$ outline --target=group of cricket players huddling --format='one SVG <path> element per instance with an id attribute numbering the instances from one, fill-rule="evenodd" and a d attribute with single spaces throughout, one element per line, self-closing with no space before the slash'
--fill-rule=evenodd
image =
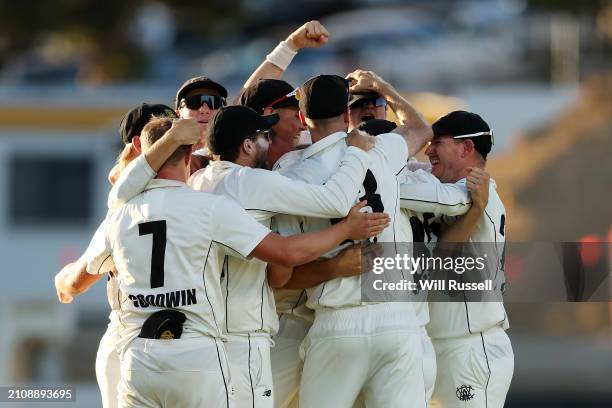
<path id="1" fill-rule="evenodd" d="M 310 21 L 288 36 L 262 61 L 231 106 L 225 87 L 209 78 L 200 76 L 186 81 L 177 92 L 175 109 L 159 104 L 142 104 L 126 113 L 119 130 L 125 146 L 108 178 L 113 185 L 108 200 L 108 212 L 83 255 L 56 274 L 55 285 L 61 302 L 69 303 L 105 275 L 110 306 L 110 323 L 100 342 L 95 367 L 104 407 L 299 407 L 303 408 L 398 407 L 459 407 L 503 408 L 513 371 L 513 355 L 503 302 L 362 301 L 361 282 L 367 272 L 361 262 L 372 243 L 495 242 L 495 255 L 487 258 L 489 273 L 503 283 L 504 207 L 484 167 L 494 141 L 491 128 L 478 114 L 455 110 L 430 125 L 389 83 L 371 71 L 356 70 L 346 76 L 318 75 L 297 88 L 280 79 L 299 49 L 321 47 L 329 41 L 329 33 L 318 21 Z M 430 164 L 417 162 L 413 156 L 425 147 Z M 385 120 L 388 108 L 393 111 L 398 123 Z"/>

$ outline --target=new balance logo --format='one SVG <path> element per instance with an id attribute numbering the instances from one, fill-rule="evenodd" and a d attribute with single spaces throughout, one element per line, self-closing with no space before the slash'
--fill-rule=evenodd
<path id="1" fill-rule="evenodd" d="M 271 391 L 270 389 L 266 389 L 263 394 L 263 396 L 267 397 L 271 397 Z"/>

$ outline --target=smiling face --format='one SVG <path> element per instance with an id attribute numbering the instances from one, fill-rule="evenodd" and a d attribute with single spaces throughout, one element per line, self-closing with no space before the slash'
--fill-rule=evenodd
<path id="1" fill-rule="evenodd" d="M 288 152 L 294 150 L 300 139 L 301 132 L 307 128 L 299 120 L 299 109 L 296 107 L 286 107 L 273 110 L 267 108 L 264 114 L 278 113 L 280 120 L 272 129 L 268 154 L 268 162 L 271 167 L 279 158 Z"/>
<path id="2" fill-rule="evenodd" d="M 456 140 L 448 136 L 442 136 L 440 137 L 435 137 L 425 151 L 432 165 L 432 174 L 438 178 L 441 182 L 448 183 L 453 183 L 459 180 L 463 177 L 463 171 L 465 167 L 464 158 L 465 160 L 465 151 L 463 141 Z"/>

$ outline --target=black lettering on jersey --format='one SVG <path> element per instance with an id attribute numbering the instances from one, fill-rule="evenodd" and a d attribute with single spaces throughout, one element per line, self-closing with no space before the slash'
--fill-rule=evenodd
<path id="1" fill-rule="evenodd" d="M 499 231 L 502 236 L 505 236 L 505 225 L 506 219 L 505 214 L 502 214 L 501 216 L 500 227 L 500 231 Z"/>
<path id="2" fill-rule="evenodd" d="M 151 306 L 165 308 L 175 308 L 181 306 L 188 306 L 197 303 L 196 288 L 191 288 L 193 289 L 181 290 L 158 294 L 157 295 L 149 294 L 145 295 L 141 294 L 133 295 L 131 294 L 127 296 L 133 303 L 135 307 L 145 308 Z"/>
<path id="3" fill-rule="evenodd" d="M 363 196 L 359 197 L 359 201 L 367 200 L 367 204 L 372 210 L 372 212 L 377 212 L 379 213 L 384 212 L 384 206 L 380 194 L 376 194 L 377 186 L 377 182 L 373 174 L 369 168 L 367 171 L 362 185 L 363 185 L 365 193 Z M 341 221 L 341 218 L 330 219 L 331 224 L 333 225 Z M 350 242 L 350 240 L 346 240 L 341 243 L 341 245 L 345 243 Z M 377 238 L 375 236 L 372 241 L 377 242 Z"/>
<path id="4" fill-rule="evenodd" d="M 155 298 L 155 305 L 159 307 L 165 307 L 165 301 L 164 303 L 165 297 L 163 294 L 157 294 Z"/>
<path id="5" fill-rule="evenodd" d="M 196 294 L 196 289 L 190 289 L 188 290 L 187 291 L 187 305 L 195 304 L 197 303 Z"/>
<path id="6" fill-rule="evenodd" d="M 147 304 L 147 306 L 154 306 L 155 304 L 155 296 L 153 295 L 146 295 L 145 297 L 145 301 Z"/>
<path id="7" fill-rule="evenodd" d="M 166 242 L 166 220 L 160 220 L 158 221 L 152 221 L 139 224 L 139 235 L 141 236 L 151 234 L 153 235 L 151 257 L 151 263 L 150 282 L 151 288 L 164 287 L 164 265 Z"/>
<path id="8" fill-rule="evenodd" d="M 180 298 L 178 294 L 180 292 L 176 291 L 178 292 L 169 292 L 165 294 L 166 302 L 166 306 L 164 307 L 170 308 L 174 308 L 178 306 L 180 302 Z"/>
<path id="9" fill-rule="evenodd" d="M 368 169 L 364 178 L 363 185 L 365 192 L 363 196 L 359 198 L 360 201 L 367 200 L 367 205 L 372 208 L 372 211 L 379 213 L 384 212 L 384 206 L 380 194 L 376 194 L 377 188 L 377 182 L 373 174 L 370 169 Z"/>

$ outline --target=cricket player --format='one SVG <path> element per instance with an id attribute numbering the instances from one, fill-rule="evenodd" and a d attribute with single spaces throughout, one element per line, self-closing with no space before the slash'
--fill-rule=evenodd
<path id="1" fill-rule="evenodd" d="M 308 307 L 315 310 L 315 321 L 304 342 L 301 350 L 304 362 L 299 399 L 301 407 L 347 407 L 352 405 L 359 392 L 363 391 L 367 406 L 391 407 L 411 405 L 425 407 L 425 397 L 421 364 L 421 347 L 412 304 L 408 302 L 395 303 L 361 304 L 360 277 L 332 279 L 308 290 Z M 290 153 L 280 160 L 277 166 L 283 174 L 314 183 L 324 183 L 338 165 L 346 147 L 345 139 L 348 121 L 347 104 L 349 98 L 348 82 L 343 78 L 330 75 L 321 75 L 306 82 L 300 89 L 300 110 L 314 143 L 303 150 Z M 392 225 L 377 237 L 379 241 L 394 242 L 397 219 L 394 215 L 399 209 L 398 188 L 396 177 L 407 161 L 408 150 L 417 151 L 431 138 L 431 130 L 413 110 L 409 114 L 415 114 L 407 124 L 398 128 L 398 134 L 378 135 L 375 148 L 369 152 L 371 164 L 363 183 L 362 197 L 368 197 L 371 211 L 385 211 L 392 215 Z M 284 232 L 315 231 L 329 225 L 329 220 L 309 218 L 286 220 L 287 226 L 278 226 Z M 357 71 L 354 75 L 354 85 L 363 85 L 364 77 Z"/>
<path id="2" fill-rule="evenodd" d="M 349 131 L 357 127 L 364 122 L 369 121 L 374 119 L 379 120 L 385 120 L 386 118 L 387 103 L 385 97 L 379 93 L 373 90 L 361 90 L 359 91 L 351 92 L 348 105 L 349 119 Z"/>
<path id="3" fill-rule="evenodd" d="M 438 368 L 434 396 L 445 407 L 476 407 L 503 408 L 513 373 L 514 359 L 511 343 L 505 331 L 510 326 L 501 296 L 505 282 L 503 259 L 506 219 L 505 209 L 497 193 L 495 181 L 491 180 L 488 186 L 488 200 L 485 207 L 479 210 L 474 204 L 469 212 L 457 220 L 454 226 L 461 223 L 463 228 L 456 228 L 454 233 L 444 233 L 440 241 L 481 243 L 481 248 L 492 248 L 487 254 L 486 271 L 493 280 L 494 288 L 499 295 L 499 301 L 467 302 L 430 302 L 431 319 L 426 329 L 432 339 L 436 354 Z M 472 188 L 479 183 L 478 177 L 470 173 L 470 169 L 485 169 L 487 156 L 493 144 L 493 133 L 488 124 L 477 114 L 463 111 L 454 111 L 441 118 L 432 125 L 434 137 L 426 152 L 432 166 L 432 174 L 444 183 L 454 183 Z"/>
<path id="4" fill-rule="evenodd" d="M 410 170 L 407 164 L 397 177 L 400 184 L 400 221 L 402 225 L 400 232 L 411 234 L 416 245 L 429 243 L 432 238 L 431 221 L 439 220 L 442 215 L 455 216 L 463 215 L 471 207 L 471 200 L 465 187 L 452 184 L 443 184 L 434 176 L 430 173 L 421 169 Z M 417 323 L 420 329 L 423 352 L 423 369 L 427 401 L 431 400 L 436 376 L 436 362 L 434 349 L 425 327 L 429 321 L 429 311 L 426 299 L 427 294 L 423 292 L 421 301 L 415 303 Z M 370 119 L 360 124 L 358 128 L 372 135 L 376 135 L 393 131 L 396 127 L 396 123 L 381 119 Z M 422 276 L 423 271 L 417 271 L 416 276 L 420 279 L 426 279 L 426 276 Z M 424 250 L 424 246 L 417 246 L 416 251 Z M 433 239 L 438 239 L 434 234 Z"/>
<path id="5" fill-rule="evenodd" d="M 280 237 L 255 221 L 233 202 L 223 197 L 194 191 L 186 185 L 192 146 L 181 146 L 159 170 L 157 178 L 151 181 L 144 192 L 107 216 L 106 253 L 99 254 L 88 266 L 89 271 L 107 270 L 106 262 L 112 261 L 118 272 L 121 298 L 120 318 L 122 323 L 118 347 L 123 350 L 120 389 L 120 406 L 229 406 L 232 397 L 224 348 L 220 342 L 224 320 L 220 282 L 222 261 L 213 247 L 220 244 L 245 257 L 250 256 L 288 266 L 308 262 L 347 238 L 358 239 L 378 232 L 387 225 L 386 221 L 372 224 L 368 215 L 359 213 L 357 206 L 346 221 L 320 233 L 300 236 L 293 240 Z M 172 121 L 168 119 L 154 119 L 144 128 L 141 136 L 143 149 L 147 150 L 171 128 Z"/>
<path id="6" fill-rule="evenodd" d="M 114 270 L 107 270 L 107 297 L 111 309 L 107 329 L 100 341 L 96 356 L 95 368 L 97 381 L 101 392 L 102 404 L 104 408 L 114 408 L 118 405 L 117 391 L 120 375 L 119 355 L 116 346 L 120 324 L 118 317 L 118 287 Z M 55 285 L 59 300 L 63 303 L 71 303 L 74 297 L 84 292 L 103 276 L 102 274 L 93 275 L 86 272 L 87 263 L 98 253 L 104 249 L 104 239 L 106 224 L 103 220 L 96 231 L 84 254 L 76 261 L 65 266 L 55 277 Z M 165 105 L 143 103 L 127 112 L 121 122 L 119 132 L 125 147 L 119 156 L 117 165 L 109 172 L 109 179 L 113 184 L 123 167 L 140 154 L 140 144 L 139 137 L 142 130 L 152 116 L 164 116 L 176 118 L 175 114 L 171 108 Z M 193 139 L 193 133 L 178 132 L 170 132 L 165 139 L 158 141 L 162 145 L 174 140 L 169 149 L 185 144 L 195 143 L 197 139 Z M 188 139 L 176 139 L 185 135 Z"/>

